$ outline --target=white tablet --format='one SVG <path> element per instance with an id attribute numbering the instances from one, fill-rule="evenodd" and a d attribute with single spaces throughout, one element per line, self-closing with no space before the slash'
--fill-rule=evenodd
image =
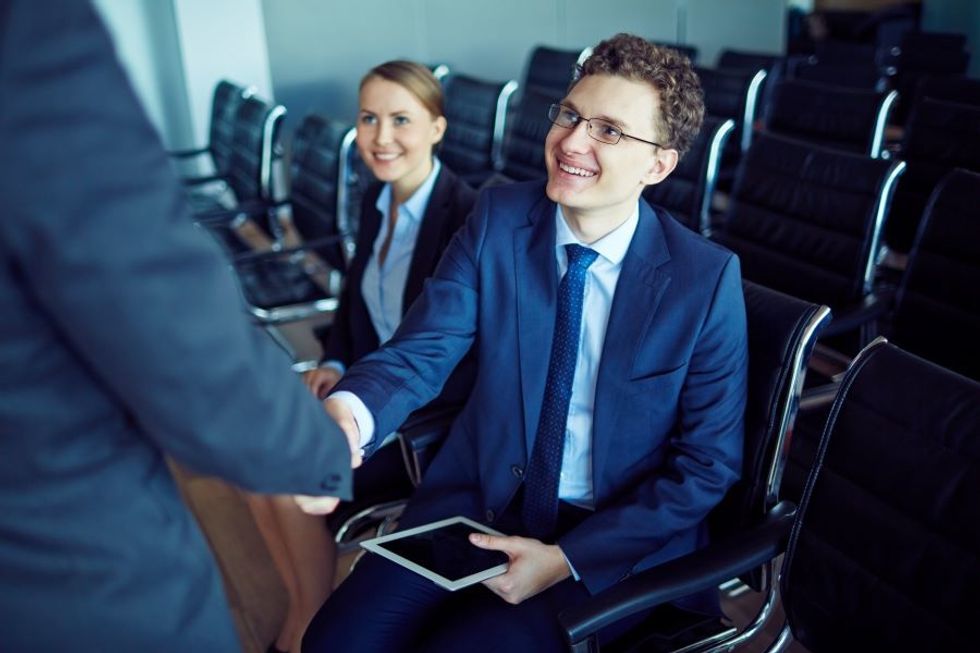
<path id="1" fill-rule="evenodd" d="M 369 551 L 383 556 L 431 580 L 447 590 L 454 591 L 506 572 L 508 567 L 508 557 L 504 552 L 482 549 L 469 542 L 468 535 L 475 531 L 495 535 L 503 534 L 464 517 L 458 516 L 403 531 L 364 541 L 360 545 Z"/>

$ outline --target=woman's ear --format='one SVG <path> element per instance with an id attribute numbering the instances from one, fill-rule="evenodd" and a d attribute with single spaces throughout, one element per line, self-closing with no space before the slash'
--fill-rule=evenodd
<path id="1" fill-rule="evenodd" d="M 439 116 L 433 120 L 432 144 L 434 145 L 438 144 L 442 139 L 445 133 L 448 124 L 446 118 L 443 116 Z"/>
<path id="2" fill-rule="evenodd" d="M 657 148 L 656 152 L 652 158 L 649 166 L 643 176 L 643 181 L 644 185 L 652 185 L 662 182 L 677 166 L 679 159 L 679 154 L 676 149 L 668 148 Z"/>

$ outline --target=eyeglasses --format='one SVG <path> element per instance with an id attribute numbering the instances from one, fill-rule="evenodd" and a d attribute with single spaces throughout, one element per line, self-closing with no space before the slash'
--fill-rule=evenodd
<path id="1" fill-rule="evenodd" d="M 555 125 L 563 128 L 574 129 L 580 122 L 585 121 L 587 125 L 587 132 L 590 137 L 600 142 L 613 145 L 618 143 L 624 137 L 638 141 L 657 147 L 665 147 L 657 143 L 639 138 L 625 133 L 614 124 L 606 120 L 598 118 L 585 118 L 573 110 L 560 104 L 551 104 L 548 110 L 548 118 Z"/>

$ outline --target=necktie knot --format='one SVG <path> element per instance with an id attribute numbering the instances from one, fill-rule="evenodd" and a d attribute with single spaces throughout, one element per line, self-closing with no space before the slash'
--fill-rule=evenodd
<path id="1" fill-rule="evenodd" d="M 598 256 L 598 252 L 592 249 L 576 244 L 567 244 L 565 246 L 568 263 L 569 268 L 579 268 L 583 270 L 587 269 L 594 263 Z"/>

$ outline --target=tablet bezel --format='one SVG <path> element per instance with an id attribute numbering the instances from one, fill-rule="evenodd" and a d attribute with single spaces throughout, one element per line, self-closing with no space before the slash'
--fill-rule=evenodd
<path id="1" fill-rule="evenodd" d="M 460 523 L 471 528 L 475 531 L 498 536 L 504 536 L 500 532 L 462 516 L 456 516 L 402 531 L 366 540 L 360 543 L 364 549 L 382 556 L 396 563 L 429 579 L 438 585 L 450 591 L 454 591 L 507 572 L 509 561 L 501 564 L 456 580 L 449 579 L 400 555 L 393 552 L 383 546 L 384 543 Z"/>

